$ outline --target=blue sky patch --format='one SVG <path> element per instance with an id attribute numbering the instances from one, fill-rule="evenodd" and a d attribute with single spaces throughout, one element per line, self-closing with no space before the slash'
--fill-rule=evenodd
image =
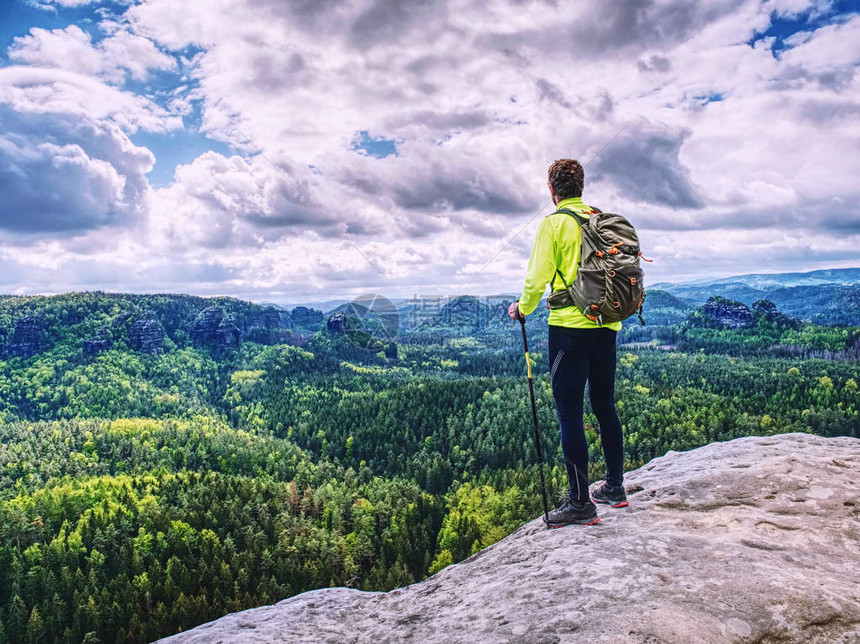
<path id="1" fill-rule="evenodd" d="M 153 188 L 162 187 L 171 184 L 177 166 L 189 163 L 207 151 L 212 151 L 228 157 L 235 153 L 229 145 L 209 138 L 198 130 L 201 123 L 200 102 L 196 102 L 192 113 L 184 118 L 184 125 L 182 129 L 164 133 L 138 131 L 129 137 L 134 144 L 148 148 L 155 156 L 156 162 L 152 170 L 146 176 Z"/>
<path id="2" fill-rule="evenodd" d="M 720 93 L 710 93 L 708 94 L 698 95 L 693 97 L 693 100 L 702 105 L 706 105 L 713 102 L 720 102 L 724 100 L 724 95 Z"/>
<path id="3" fill-rule="evenodd" d="M 0 65 L 9 65 L 8 50 L 16 37 L 29 35 L 32 28 L 39 28 L 49 30 L 62 30 L 73 24 L 90 35 L 94 44 L 104 39 L 105 35 L 98 26 L 106 12 L 121 14 L 128 8 L 126 4 L 104 1 L 96 5 L 75 7 L 40 7 L 24 0 L 0 0 Z"/>
<path id="4" fill-rule="evenodd" d="M 153 188 L 163 187 L 172 183 L 175 171 L 178 165 L 188 164 L 205 152 L 213 151 L 227 157 L 235 153 L 228 145 L 211 139 L 196 131 L 183 129 L 165 133 L 139 132 L 129 137 L 135 145 L 148 148 L 155 156 L 156 162 L 153 168 L 146 176 Z"/>
<path id="5" fill-rule="evenodd" d="M 0 56 L 0 62 L 4 65 L 9 64 L 8 50 L 16 37 L 28 35 L 31 28 L 54 29 L 63 29 L 72 23 L 77 24 L 84 20 L 92 18 L 93 12 L 89 9 L 77 9 L 64 12 L 61 17 L 58 12 L 41 10 L 25 4 L 19 0 L 13 1 L 5 0 L 0 3 Z"/>
<path id="6" fill-rule="evenodd" d="M 169 132 L 149 132 L 139 131 L 129 136 L 132 143 L 149 149 L 155 156 L 155 165 L 146 177 L 153 188 L 161 188 L 172 183 L 177 166 L 188 164 L 205 152 L 212 151 L 226 157 L 232 156 L 235 152 L 229 145 L 209 138 L 198 129 L 200 124 L 199 105 L 195 105 L 195 112 L 184 119 L 185 125 L 182 129 Z"/>
<path id="7" fill-rule="evenodd" d="M 797 33 L 805 31 L 814 31 L 827 25 L 844 22 L 860 12 L 860 0 L 835 0 L 823 11 L 817 13 L 812 7 L 794 16 L 779 16 L 773 11 L 768 29 L 761 32 L 756 32 L 748 42 L 751 47 L 763 39 L 770 38 L 774 39 L 771 49 L 774 58 L 779 58 L 780 53 L 792 46 L 787 40 Z"/>
<path id="8" fill-rule="evenodd" d="M 395 141 L 392 139 L 387 139 L 383 137 L 371 137 L 368 131 L 364 130 L 356 134 L 352 148 L 354 150 L 363 152 L 370 156 L 377 158 L 384 158 L 392 155 L 397 156 L 398 154 Z"/>

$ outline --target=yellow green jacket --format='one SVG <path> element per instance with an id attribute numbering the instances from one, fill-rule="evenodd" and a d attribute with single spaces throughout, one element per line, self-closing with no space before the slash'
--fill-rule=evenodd
<path id="1" fill-rule="evenodd" d="M 523 291 L 519 301 L 519 311 L 526 316 L 535 310 L 545 291 L 547 285 L 556 277 L 552 292 L 564 290 L 564 285 L 556 275 L 556 267 L 560 270 L 568 284 L 572 284 L 576 274 L 581 252 L 581 235 L 580 226 L 571 215 L 562 213 L 549 215 L 543 219 L 539 227 L 529 262 Z M 574 328 L 599 328 L 598 324 L 590 320 L 575 306 L 551 310 L 548 321 L 550 325 Z M 587 218 L 597 211 L 590 206 L 583 203 L 581 198 L 571 198 L 560 201 L 557 205 L 557 209 L 570 209 Z M 602 325 L 606 329 L 620 330 L 622 322 L 615 322 Z"/>

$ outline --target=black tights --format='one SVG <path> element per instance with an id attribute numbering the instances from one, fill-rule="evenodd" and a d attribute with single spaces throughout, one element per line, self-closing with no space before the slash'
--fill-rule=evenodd
<path id="1" fill-rule="evenodd" d="M 621 485 L 623 480 L 623 447 L 622 428 L 615 409 L 614 389 L 616 365 L 616 332 L 608 328 L 578 329 L 549 325 L 549 360 L 552 386 L 560 427 L 561 444 L 567 470 L 572 499 L 581 501 L 588 499 L 588 451 L 583 422 L 585 385 L 588 381 L 592 409 L 598 420 L 602 446 L 606 464 L 606 479 L 609 485 Z"/>

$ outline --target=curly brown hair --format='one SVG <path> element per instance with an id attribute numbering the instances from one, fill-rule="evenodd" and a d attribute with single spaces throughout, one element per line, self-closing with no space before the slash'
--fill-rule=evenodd
<path id="1" fill-rule="evenodd" d="M 571 159 L 560 159 L 553 162 L 548 171 L 548 180 L 559 200 L 582 196 L 584 181 L 584 171 L 582 166 L 577 160 Z"/>

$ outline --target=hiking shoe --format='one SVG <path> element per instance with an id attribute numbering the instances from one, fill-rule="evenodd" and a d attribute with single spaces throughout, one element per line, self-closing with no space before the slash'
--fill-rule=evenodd
<path id="1" fill-rule="evenodd" d="M 604 480 L 592 485 L 589 490 L 592 501 L 598 503 L 608 504 L 613 508 L 625 507 L 629 505 L 627 499 L 625 490 L 623 486 L 611 486 Z"/>
<path id="2" fill-rule="evenodd" d="M 598 522 L 599 518 L 597 514 L 596 506 L 589 500 L 578 502 L 567 499 L 564 504 L 548 513 L 548 517 L 544 519 L 548 527 L 555 528 L 570 524 L 592 525 Z"/>

